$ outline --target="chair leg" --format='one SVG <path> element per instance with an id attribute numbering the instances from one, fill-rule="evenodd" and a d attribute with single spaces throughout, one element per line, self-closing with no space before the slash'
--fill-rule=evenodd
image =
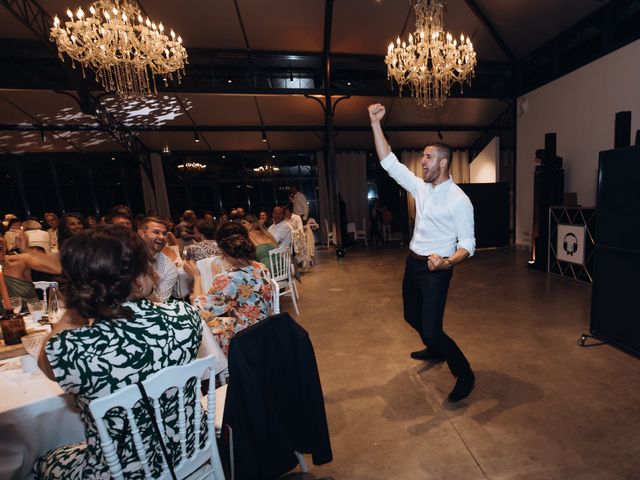
<path id="1" fill-rule="evenodd" d="M 294 453 L 297 457 L 301 472 L 305 473 L 308 472 L 308 469 L 304 456 L 300 453 L 294 450 Z"/>
<path id="2" fill-rule="evenodd" d="M 294 307 L 296 314 L 300 314 L 297 304 L 295 286 L 294 282 L 290 279 L 289 280 L 289 293 L 291 297 Z"/>

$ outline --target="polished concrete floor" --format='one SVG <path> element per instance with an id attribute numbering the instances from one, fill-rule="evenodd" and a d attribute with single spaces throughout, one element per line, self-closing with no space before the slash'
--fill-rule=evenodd
<path id="1" fill-rule="evenodd" d="M 576 342 L 581 333 L 588 331 L 591 287 L 526 269 L 524 253 L 513 249 L 480 252 L 455 270 L 445 314 L 445 329 L 464 351 L 477 375 L 476 388 L 468 399 L 452 406 L 445 398 L 455 382 L 445 363 L 433 365 L 408 358 L 411 351 L 423 348 L 417 334 L 402 320 L 401 282 L 407 248 L 371 249 L 360 247 L 339 260 L 328 250 L 318 252 L 318 265 L 302 278 L 299 323 L 309 331 L 314 345 L 322 381 L 335 461 L 321 467 L 310 465 L 310 475 L 296 475 L 291 478 L 348 480 L 427 479 L 640 479 L 640 361 L 610 346 L 578 347 Z M 289 299 L 283 299 L 283 309 L 292 310 Z"/>

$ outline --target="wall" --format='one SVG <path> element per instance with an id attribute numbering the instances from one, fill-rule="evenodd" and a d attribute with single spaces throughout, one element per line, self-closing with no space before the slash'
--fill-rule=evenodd
<path id="1" fill-rule="evenodd" d="M 636 130 L 640 128 L 640 41 L 637 41 L 521 97 L 518 101 L 518 106 L 526 98 L 526 113 L 519 112 L 517 130 L 517 164 L 516 243 L 523 243 L 523 232 L 531 231 L 533 204 L 533 178 L 535 149 L 544 148 L 544 133 L 557 132 L 557 154 L 564 158 L 565 192 L 577 192 L 579 205 L 586 206 L 595 206 L 598 158 L 599 151 L 613 148 L 615 112 L 627 110 L 632 111 L 632 129 L 631 140 L 633 144 Z"/>
<path id="2" fill-rule="evenodd" d="M 499 137 L 494 137 L 491 141 L 473 160 L 470 164 L 470 183 L 495 183 L 498 179 L 498 170 L 500 146 L 499 141 Z"/>

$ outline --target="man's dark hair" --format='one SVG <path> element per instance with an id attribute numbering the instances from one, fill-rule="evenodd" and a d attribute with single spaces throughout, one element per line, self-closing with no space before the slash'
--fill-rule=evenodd
<path id="1" fill-rule="evenodd" d="M 197 230 L 208 240 L 212 240 L 215 238 L 216 228 L 216 223 L 200 219 L 202 220 L 197 220 L 196 226 Z"/>
<path id="2" fill-rule="evenodd" d="M 452 148 L 447 144 L 439 142 L 435 142 L 437 143 L 432 143 L 427 146 L 435 148 L 438 152 L 438 158 L 447 158 L 447 168 L 449 169 L 451 165 L 452 161 Z"/>
<path id="3" fill-rule="evenodd" d="M 146 228 L 149 223 L 157 223 L 163 225 L 167 230 L 168 232 L 169 228 L 169 225 L 167 221 L 158 217 L 145 217 L 141 222 L 139 228 L 142 229 Z"/>

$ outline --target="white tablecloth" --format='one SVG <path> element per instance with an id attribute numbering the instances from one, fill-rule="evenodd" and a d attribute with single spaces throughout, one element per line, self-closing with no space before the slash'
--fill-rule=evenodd
<path id="1" fill-rule="evenodd" d="M 66 396 L 57 384 L 49 380 L 42 374 L 23 373 L 19 368 L 0 371 L 0 479 L 7 480 L 31 478 L 31 470 L 36 459 L 41 455 L 52 449 L 66 444 L 83 441 L 85 437 L 80 415 L 70 398 Z M 11 361 L 18 362 L 18 358 Z"/>

